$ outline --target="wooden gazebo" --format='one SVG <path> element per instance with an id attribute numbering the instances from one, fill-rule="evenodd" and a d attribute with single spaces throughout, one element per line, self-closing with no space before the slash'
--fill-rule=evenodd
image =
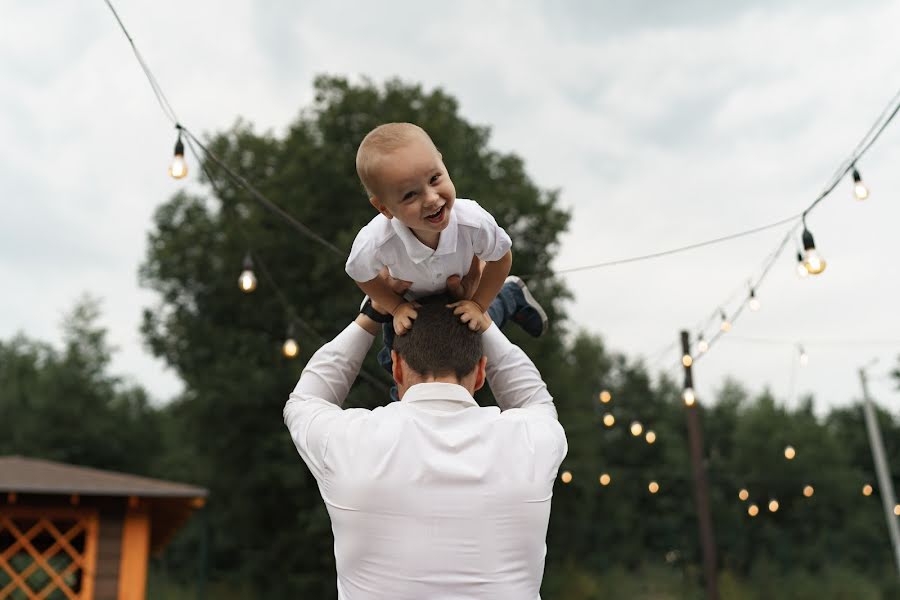
<path id="1" fill-rule="evenodd" d="M 194 486 L 115 472 L 17 456 L 0 457 L 0 599 L 81 600 L 144 600 L 149 554 L 161 550 L 196 509 L 204 507 L 207 490 Z"/>

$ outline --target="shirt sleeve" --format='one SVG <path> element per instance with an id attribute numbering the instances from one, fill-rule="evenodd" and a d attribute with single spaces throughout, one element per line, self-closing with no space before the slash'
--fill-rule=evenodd
<path id="1" fill-rule="evenodd" d="M 294 390 L 290 395 L 283 409 L 283 418 L 297 450 L 316 478 L 321 479 L 325 471 L 325 461 L 328 439 L 334 428 L 343 426 L 349 413 L 359 411 L 343 411 L 341 407 L 375 337 L 355 323 L 351 324 L 334 339 L 320 348 L 305 367 Z"/>
<path id="2" fill-rule="evenodd" d="M 474 201 L 471 202 L 479 217 L 479 227 L 474 237 L 474 252 L 481 259 L 488 262 L 497 261 L 510 251 L 512 244 L 511 239 L 504 229 L 498 225 L 493 216 Z"/>
<path id="3" fill-rule="evenodd" d="M 373 240 L 367 226 L 360 231 L 355 239 L 345 266 L 345 271 L 355 282 L 366 282 L 374 279 L 385 265 L 381 252 Z"/>

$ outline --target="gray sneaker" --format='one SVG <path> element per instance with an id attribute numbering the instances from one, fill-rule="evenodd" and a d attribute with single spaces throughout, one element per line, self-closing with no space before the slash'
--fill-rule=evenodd
<path id="1" fill-rule="evenodd" d="M 548 325 L 548 318 L 545 311 L 532 295 L 524 281 L 516 276 L 510 276 L 505 279 L 504 289 L 509 291 L 515 300 L 515 311 L 510 318 L 522 327 L 524 331 L 533 337 L 539 337 L 546 332 Z"/>

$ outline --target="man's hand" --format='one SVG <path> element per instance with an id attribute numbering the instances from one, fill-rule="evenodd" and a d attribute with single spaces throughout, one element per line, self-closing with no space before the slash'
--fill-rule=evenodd
<path id="1" fill-rule="evenodd" d="M 457 275 L 453 275 L 448 278 L 446 282 L 448 294 L 456 300 L 470 300 L 479 286 L 481 279 L 482 273 L 485 263 L 474 255 L 469 269 L 465 276 L 461 278 Z"/>
<path id="2" fill-rule="evenodd" d="M 459 319 L 473 331 L 484 331 L 489 327 L 491 322 L 489 317 L 485 311 L 476 303 L 470 300 L 463 300 L 447 305 L 454 309 L 453 313 L 461 318 Z"/>
<path id="3" fill-rule="evenodd" d="M 418 303 L 405 302 L 395 308 L 393 314 L 394 318 L 393 322 L 394 330 L 397 335 L 404 335 L 412 327 L 413 321 L 417 316 L 416 308 L 420 306 Z"/>

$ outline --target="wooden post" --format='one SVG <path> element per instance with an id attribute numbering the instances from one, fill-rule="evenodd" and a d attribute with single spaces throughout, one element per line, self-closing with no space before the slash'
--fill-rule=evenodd
<path id="1" fill-rule="evenodd" d="M 692 403 L 685 403 L 694 492 L 703 561 L 706 596 L 708 600 L 718 600 L 716 553 L 710 505 L 708 483 L 704 461 L 702 431 L 698 412 L 699 404 L 694 395 Z M 692 360 L 684 359 L 683 363 L 685 371 L 684 389 L 694 391 L 692 372 Z M 691 356 L 689 335 L 688 331 L 681 331 L 681 341 L 683 356 Z"/>
<path id="2" fill-rule="evenodd" d="M 149 512 L 144 502 L 130 500 L 123 524 L 121 554 L 119 573 L 118 600 L 145 600 L 147 573 L 150 543 L 150 521 Z"/>

